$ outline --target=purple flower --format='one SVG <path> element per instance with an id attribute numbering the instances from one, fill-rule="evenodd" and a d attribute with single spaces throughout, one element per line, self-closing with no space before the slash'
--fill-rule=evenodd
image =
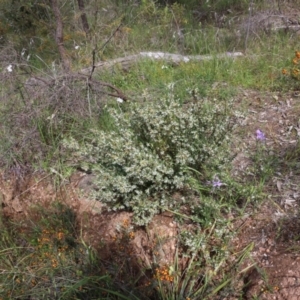
<path id="1" fill-rule="evenodd" d="M 219 178 L 216 176 L 215 176 L 213 180 L 208 182 L 208 184 L 212 185 L 214 189 L 215 188 L 218 188 L 224 185 L 225 185 L 225 184 L 221 182 Z"/>
<path id="2" fill-rule="evenodd" d="M 266 139 L 265 135 L 261 130 L 257 129 L 256 132 L 256 136 L 257 140 L 264 141 Z"/>
<path id="3" fill-rule="evenodd" d="M 215 187 L 219 187 L 223 185 L 223 183 L 218 179 L 216 179 L 212 181 L 212 186 Z"/>

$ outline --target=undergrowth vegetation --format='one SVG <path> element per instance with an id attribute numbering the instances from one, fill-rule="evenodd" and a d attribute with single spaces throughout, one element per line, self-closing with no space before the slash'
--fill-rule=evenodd
<path id="1" fill-rule="evenodd" d="M 126 221 L 112 241 L 108 241 L 104 234 L 93 247 L 83 238 L 81 225 L 75 212 L 62 204 L 46 207 L 39 206 L 31 209 L 29 215 L 17 221 L 1 212 L 0 253 L 0 299 L 194 299 L 219 299 L 243 297 L 242 277 L 253 265 L 245 262 L 254 244 L 235 250 L 231 242 L 237 234 L 233 224 L 249 206 L 255 206 L 263 196 L 264 184 L 270 179 L 282 162 L 265 144 L 266 136 L 259 128 L 252 133 L 256 146 L 249 155 L 251 164 L 246 175 L 234 174 L 232 162 L 235 157 L 236 133 L 244 116 L 244 108 L 251 100 L 245 104 L 240 96 L 242 91 L 253 89 L 266 91 L 295 90 L 299 87 L 299 50 L 295 55 L 291 71 L 281 70 L 290 63 L 287 53 L 294 53 L 298 42 L 293 33 L 269 31 L 256 31 L 250 26 L 249 1 L 156 1 L 87 1 L 86 8 L 90 29 L 85 31 L 78 23 L 80 14 L 73 1 L 60 6 L 64 21 L 64 45 L 74 73 L 66 74 L 62 72 L 55 40 L 51 39 L 55 22 L 52 8 L 44 1 L 5 1 L 0 3 L 0 166 L 19 180 L 31 172 L 40 171 L 55 173 L 59 181 L 59 189 L 78 169 L 92 177 L 91 193 L 87 196 L 102 202 L 104 214 L 127 212 L 134 213 L 131 228 Z M 148 230 L 153 224 L 153 218 L 168 212 L 178 227 L 171 259 L 161 264 L 159 257 L 164 242 L 158 239 L 148 247 L 148 263 L 142 260 L 134 247 L 135 232 Z M 184 55 L 209 55 L 208 59 L 177 63 L 161 60 L 142 59 L 127 66 L 116 64 L 106 69 L 92 69 L 88 75 L 81 70 L 98 62 L 134 54 L 142 51 L 174 52 Z M 242 51 L 245 56 L 234 58 L 216 56 L 229 51 Z M 262 8 L 262 1 L 252 1 L 251 13 Z M 297 160 L 299 149 L 290 160 Z M 107 247 L 109 254 L 103 257 Z"/>
<path id="2" fill-rule="evenodd" d="M 190 169 L 194 169 L 199 172 L 205 172 L 205 169 L 222 168 L 227 157 L 225 145 L 228 141 L 231 130 L 230 117 L 235 117 L 230 100 L 222 101 L 215 99 L 200 99 L 194 90 L 194 96 L 199 101 L 182 105 L 173 96 L 173 83 L 169 87 L 169 93 L 166 99 L 154 100 L 148 99 L 143 103 L 129 103 L 109 110 L 113 123 L 114 130 L 92 130 L 89 139 L 85 139 L 81 144 L 73 140 L 68 139 L 63 143 L 75 153 L 75 159 L 82 169 L 93 173 L 96 178 L 94 183 L 98 190 L 93 193 L 95 197 L 104 203 L 108 203 L 110 208 L 114 210 L 130 209 L 134 211 L 137 224 L 142 225 L 151 221 L 152 217 L 165 207 L 172 208 L 181 204 L 172 199 L 172 194 L 178 191 L 188 189 L 188 185 Z M 208 168 L 208 161 L 213 158 L 211 164 Z"/>
<path id="3" fill-rule="evenodd" d="M 102 263 L 97 257 L 96 252 L 84 243 L 81 239 L 75 213 L 68 207 L 56 202 L 53 206 L 45 208 L 39 206 L 32 209 L 30 213 L 30 218 L 24 219 L 18 223 L 12 223 L 7 219 L 3 219 L 1 225 L 4 229 L 1 234 L 0 268 L 0 299 L 26 299 L 30 298 L 39 299 L 140 299 L 127 297 L 118 291 L 122 289 L 112 280 L 113 276 L 107 273 Z"/>
<path id="4" fill-rule="evenodd" d="M 185 230 L 178 237 L 174 262 L 170 265 L 162 264 L 156 264 L 155 251 L 161 247 L 159 240 L 153 247 L 153 265 L 146 267 L 138 263 L 139 259 L 133 249 L 134 232 L 127 219 L 119 225 L 119 232 L 109 244 L 109 256 L 103 259 L 102 249 L 106 247 L 99 242 L 100 247 L 97 252 L 83 241 L 80 228 L 73 211 L 68 207 L 59 203 L 55 203 L 48 207 L 36 206 L 30 212 L 28 218 L 24 218 L 18 222 L 12 222 L 6 218 L 2 218 L 1 245 L 0 260 L 0 299 L 128 299 L 173 299 L 178 297 L 184 299 L 207 299 L 216 295 L 222 290 L 221 295 L 229 295 L 236 292 L 234 286 L 241 275 L 251 267 L 239 268 L 242 262 L 252 248 L 252 244 L 236 253 L 232 249 L 227 247 L 227 242 L 233 235 L 228 220 L 217 219 L 208 227 L 198 227 L 193 231 Z M 196 222 L 204 220 L 182 215 L 183 219 L 187 218 Z M 212 254 L 217 248 L 219 253 Z"/>

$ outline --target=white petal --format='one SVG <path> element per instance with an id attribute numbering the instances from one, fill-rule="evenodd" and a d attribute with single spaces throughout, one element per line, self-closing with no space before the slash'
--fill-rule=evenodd
<path id="1" fill-rule="evenodd" d="M 12 72 L 12 65 L 11 64 L 6 68 L 8 72 Z"/>

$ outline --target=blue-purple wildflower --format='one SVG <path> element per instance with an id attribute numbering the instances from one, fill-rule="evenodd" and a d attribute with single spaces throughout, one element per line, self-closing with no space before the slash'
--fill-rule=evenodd
<path id="1" fill-rule="evenodd" d="M 212 185 L 213 188 L 218 188 L 224 185 L 225 185 L 225 184 L 221 182 L 219 178 L 216 176 L 215 177 L 212 181 L 207 182 L 209 183 L 208 184 Z"/>
<path id="2" fill-rule="evenodd" d="M 264 141 L 266 139 L 265 135 L 261 130 L 257 129 L 256 132 L 256 139 L 262 141 Z"/>
<path id="3" fill-rule="evenodd" d="M 224 184 L 218 179 L 216 179 L 212 181 L 212 186 L 215 187 L 220 187 Z"/>

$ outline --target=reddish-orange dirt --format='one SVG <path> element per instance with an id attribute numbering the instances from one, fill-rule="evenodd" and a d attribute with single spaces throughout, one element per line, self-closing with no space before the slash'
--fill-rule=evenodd
<path id="1" fill-rule="evenodd" d="M 260 128 L 266 135 L 265 147 L 272 155 L 276 155 L 281 161 L 276 171 L 264 186 L 265 200 L 257 206 L 246 209 L 244 217 L 238 219 L 234 225 L 237 235 L 232 242 L 237 251 L 253 242 L 253 249 L 245 265 L 254 265 L 247 272 L 242 281 L 237 285 L 242 286 L 243 294 L 242 299 L 262 299 L 293 300 L 300 299 L 300 233 L 299 204 L 300 196 L 298 162 L 297 141 L 300 133 L 298 98 L 292 93 L 285 94 L 275 93 L 260 93 L 252 91 L 244 91 L 238 96 L 241 103 L 248 103 L 245 108 L 245 116 L 237 120 L 236 134 L 237 138 L 234 142 L 237 152 L 236 158 L 233 162 L 233 176 L 243 176 L 251 164 L 249 153 L 255 151 L 256 144 L 255 137 L 255 130 Z M 113 252 L 118 254 L 122 262 L 122 253 L 128 257 L 132 254 L 132 262 L 137 261 L 149 270 L 155 255 L 157 265 L 170 265 L 173 261 L 176 248 L 176 239 L 179 228 L 172 215 L 165 213 L 155 217 L 147 229 L 143 228 L 137 228 L 132 225 L 132 214 L 128 212 L 107 212 L 99 202 L 90 200 L 87 195 L 92 183 L 92 178 L 88 175 L 79 172 L 75 174 L 62 185 L 55 187 L 50 175 L 37 172 L 31 175 L 5 174 L 0 175 L 0 197 L 2 213 L 16 220 L 20 220 L 31 217 L 30 212 L 31 207 L 38 205 L 46 207 L 55 201 L 59 201 L 65 204 L 76 212 L 81 233 L 81 238 L 96 249 L 103 259 L 111 259 Z M 117 241 L 124 237 L 125 232 L 126 238 L 122 246 Z M 131 263 L 134 272 L 135 264 Z"/>

